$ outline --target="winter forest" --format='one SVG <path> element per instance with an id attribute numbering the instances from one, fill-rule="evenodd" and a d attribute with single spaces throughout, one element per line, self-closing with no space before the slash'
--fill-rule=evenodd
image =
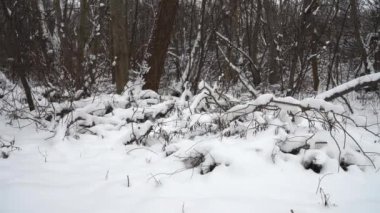
<path id="1" fill-rule="evenodd" d="M 380 0 L 0 0 L 0 213 L 74 213 L 163 212 L 168 213 L 277 212 L 300 213 L 338 212 L 345 213 L 380 213 Z"/>

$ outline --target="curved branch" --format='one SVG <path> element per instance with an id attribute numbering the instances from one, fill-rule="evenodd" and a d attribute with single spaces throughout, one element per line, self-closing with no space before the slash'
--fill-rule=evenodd
<path id="1" fill-rule="evenodd" d="M 362 76 L 345 83 L 331 89 L 327 91 L 323 92 L 318 95 L 317 96 L 318 99 L 322 99 L 326 101 L 331 101 L 337 98 L 356 90 L 369 86 L 379 83 L 380 83 L 380 73 L 373 73 L 375 74 L 370 74 Z"/>

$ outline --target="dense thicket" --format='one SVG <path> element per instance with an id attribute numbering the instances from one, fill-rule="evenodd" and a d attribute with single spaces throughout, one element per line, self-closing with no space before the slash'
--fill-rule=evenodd
<path id="1" fill-rule="evenodd" d="M 261 91 L 270 90 L 281 94 L 294 95 L 302 91 L 317 91 L 328 89 L 365 73 L 378 72 L 380 68 L 380 3 L 375 0 L 293 0 L 286 1 L 262 0 L 129 0 L 125 1 L 111 0 L 33 0 L 29 1 L 13 0 L 1 0 L 0 8 L 0 69 L 11 79 L 23 85 L 32 110 L 33 106 L 29 85 L 40 85 L 54 91 L 55 100 L 88 96 L 105 88 L 98 85 L 109 85 L 113 82 L 119 82 L 118 93 L 125 84 L 128 75 L 132 81 L 139 76 L 145 76 L 145 80 L 149 88 L 178 94 L 187 85 L 196 93 L 198 83 L 202 80 L 221 82 L 226 91 L 237 85 L 244 85 Z"/>

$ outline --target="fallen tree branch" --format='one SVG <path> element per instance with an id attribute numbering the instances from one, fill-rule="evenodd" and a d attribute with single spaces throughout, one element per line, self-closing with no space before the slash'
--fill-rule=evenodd
<path id="1" fill-rule="evenodd" d="M 361 89 L 365 87 L 380 83 L 380 73 L 373 73 L 375 74 L 370 74 L 363 76 L 357 78 L 326 91 L 319 94 L 316 98 L 325 100 L 326 101 L 331 101 L 335 99 L 351 92 L 355 90 Z"/>

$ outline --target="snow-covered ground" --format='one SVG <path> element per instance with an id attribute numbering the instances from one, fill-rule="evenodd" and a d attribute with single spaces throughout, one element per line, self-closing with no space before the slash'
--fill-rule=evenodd
<path id="1" fill-rule="evenodd" d="M 132 212 L 198 213 L 223 212 L 345 212 L 380 212 L 380 173 L 373 169 L 361 170 L 356 166 L 351 166 L 346 173 L 342 169 L 331 174 L 318 174 L 303 168 L 297 156 L 284 154 L 280 157 L 273 157 L 275 138 L 272 128 L 243 139 L 231 137 L 207 136 L 198 136 L 191 140 L 185 139 L 177 141 L 164 152 L 160 143 L 147 148 L 134 145 L 122 145 L 116 132 L 105 140 L 97 136 L 83 135 L 79 141 L 69 137 L 65 138 L 51 137 L 52 133 L 37 130 L 33 125 L 20 129 L 5 124 L 6 119 L 0 116 L 0 135 L 15 137 L 16 145 L 22 150 L 12 152 L 8 159 L 0 159 L 0 213 L 35 213 Z M 188 168 L 183 162 L 183 158 L 190 150 L 204 153 L 220 164 L 211 172 L 201 175 L 200 170 L 207 166 L 207 162 L 196 168 Z M 324 206 L 321 191 L 328 197 L 329 208 Z M 169 149 L 176 151 L 172 155 L 166 156 Z"/>

